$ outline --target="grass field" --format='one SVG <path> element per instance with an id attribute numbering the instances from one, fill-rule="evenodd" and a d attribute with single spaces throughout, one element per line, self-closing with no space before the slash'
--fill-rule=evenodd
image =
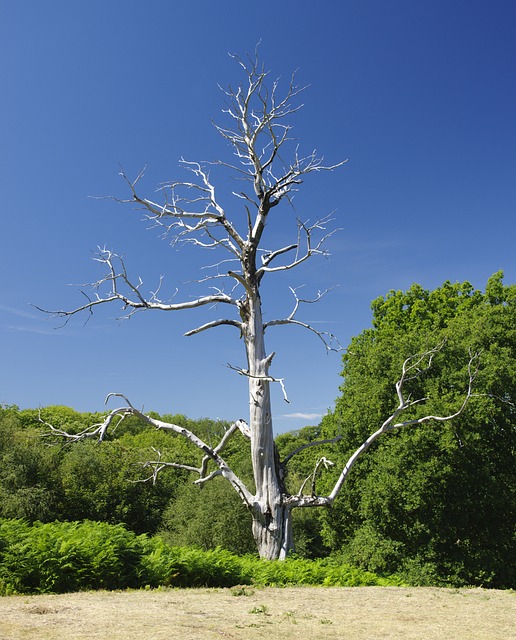
<path id="1" fill-rule="evenodd" d="M 186 640 L 224 638 L 245 640 L 280 638 L 284 640 L 369 640 L 373 639 L 416 640 L 511 640 L 516 638 L 516 596 L 514 592 L 476 589 L 403 588 L 391 587 L 327 588 L 263 588 L 242 587 L 230 589 L 203 589 L 112 592 L 86 592 L 58 595 L 0 597 L 0 639 L 6 640 L 156 640 L 175 638 Z"/>

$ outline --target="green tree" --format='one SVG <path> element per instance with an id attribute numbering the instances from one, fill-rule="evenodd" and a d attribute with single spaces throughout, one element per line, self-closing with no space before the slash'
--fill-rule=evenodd
<path id="1" fill-rule="evenodd" d="M 198 546 L 206 550 L 221 547 L 235 553 L 250 553 L 256 550 L 251 530 L 252 517 L 250 513 L 228 483 L 217 477 L 210 482 L 194 484 L 195 476 L 189 475 L 187 481 L 178 488 L 177 495 L 172 499 L 164 512 L 160 534 L 169 544 Z M 250 463 L 250 443 L 246 438 L 229 439 L 224 451 L 225 457 L 231 466 L 248 485 L 252 487 L 253 479 L 252 467 Z M 189 420 L 183 416 L 166 416 L 167 421 L 179 424 L 195 432 L 209 445 L 213 446 L 219 442 L 230 425 L 222 421 L 215 421 L 204 418 L 196 421 Z M 175 453 L 175 459 L 188 460 L 188 454 L 195 460 L 195 448 L 183 438 L 174 437 L 186 449 L 181 453 L 179 449 Z M 211 464 L 206 471 L 216 470 L 215 465 Z M 167 437 L 169 434 L 159 434 Z"/>
<path id="2" fill-rule="evenodd" d="M 34 429 L 40 432 L 45 432 L 49 430 L 43 428 L 45 423 L 58 424 L 62 425 L 73 434 L 81 431 L 102 419 L 102 414 L 87 412 L 82 413 L 78 412 L 72 408 L 62 405 L 51 405 L 40 409 L 24 409 L 19 412 L 18 417 L 21 427 L 28 429 Z"/>
<path id="3" fill-rule="evenodd" d="M 373 302 L 373 326 L 353 339 L 343 359 L 343 382 L 335 410 L 323 420 L 322 432 L 327 438 L 340 433 L 339 454 L 344 460 L 394 409 L 393 385 L 404 358 L 446 340 L 444 348 L 434 356 L 431 369 L 410 382 L 414 398 L 426 397 L 425 414 L 442 415 L 452 410 L 463 397 L 469 350 L 481 351 L 480 366 L 475 382 L 475 395 L 462 415 L 444 424 L 429 423 L 397 430 L 377 441 L 355 467 L 345 490 L 331 511 L 324 513 L 323 537 L 330 548 L 342 550 L 345 558 L 371 570 L 404 572 L 411 581 L 422 583 L 443 582 L 514 586 L 515 555 L 513 526 L 516 514 L 515 488 L 516 394 L 516 285 L 504 286 L 502 271 L 490 277 L 484 294 L 467 283 L 455 284 L 447 282 L 433 292 L 414 284 L 407 292 L 393 291 Z M 415 416 L 422 407 L 413 407 Z M 325 476 L 331 482 L 331 472 Z"/>
<path id="4" fill-rule="evenodd" d="M 24 430 L 17 407 L 0 407 L 0 517 L 9 518 L 25 518 L 30 521 L 39 520 L 46 522 L 52 520 L 57 516 L 60 499 L 60 484 L 58 478 L 59 452 L 44 445 L 39 430 Z"/>
<path id="5" fill-rule="evenodd" d="M 190 482 L 182 485 L 176 498 L 171 501 L 164 514 L 160 534 L 167 543 L 176 546 L 195 546 L 206 550 L 221 547 L 238 554 L 254 553 L 256 548 L 251 531 L 251 515 L 228 484 L 221 478 L 216 478 L 201 489 Z"/>
<path id="6" fill-rule="evenodd" d="M 60 469 L 60 473 L 63 492 L 62 519 L 71 520 L 95 520 L 115 524 L 123 523 L 135 533 L 155 533 L 160 525 L 164 509 L 185 479 L 184 475 L 165 474 L 162 482 L 155 485 L 144 480 L 149 478 L 150 472 L 144 468 L 142 462 L 148 454 L 148 448 L 129 447 L 122 441 L 107 442 L 101 447 L 91 442 L 81 442 L 75 447 L 69 447 L 63 459 Z"/>
<path id="7" fill-rule="evenodd" d="M 0 407 L 0 518 L 24 518 L 31 522 L 61 520 L 98 520 L 115 524 L 122 523 L 137 533 L 154 533 L 160 525 L 163 511 L 182 483 L 187 481 L 188 473 L 169 474 L 156 486 L 143 481 L 153 474 L 143 463 L 158 449 L 166 455 L 186 455 L 184 439 L 157 432 L 141 432 L 142 422 L 130 417 L 111 436 L 105 447 L 99 447 L 90 442 L 78 444 L 77 448 L 66 446 L 50 446 L 46 437 L 49 428 L 45 424 L 57 420 L 73 433 L 78 433 L 99 419 L 99 414 L 81 413 L 64 406 L 51 406 L 39 410 L 27 409 L 19 411 L 17 407 Z"/>

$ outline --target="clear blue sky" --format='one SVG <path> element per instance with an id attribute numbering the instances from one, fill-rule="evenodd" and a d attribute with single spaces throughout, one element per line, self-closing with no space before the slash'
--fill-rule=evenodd
<path id="1" fill-rule="evenodd" d="M 268 319 L 289 311 L 288 284 L 305 286 L 307 296 L 326 286 L 339 285 L 320 305 L 307 308 L 303 318 L 337 334 L 343 344 L 370 324 L 370 301 L 392 289 L 406 289 L 413 281 L 432 289 L 446 280 L 468 281 L 482 289 L 491 273 L 504 268 L 507 283 L 516 281 L 515 243 L 516 235 L 516 3 L 512 0 L 361 0 L 277 2 L 211 1 L 60 0 L 0 2 L 1 98 L 0 188 L 1 198 L 0 403 L 31 407 L 62 403 L 80 410 L 101 410 L 107 392 L 125 392 L 136 405 L 161 412 L 234 419 L 248 415 L 245 381 L 225 366 L 246 364 L 242 344 L 229 327 L 185 339 L 181 334 L 209 316 L 208 312 L 179 314 L 143 313 L 120 325 L 115 308 L 102 310 L 85 325 L 77 317 L 63 330 L 29 305 L 70 309 L 83 301 L 78 289 L 67 284 L 92 282 L 101 275 L 91 257 L 99 244 L 125 254 L 128 268 L 152 289 L 161 273 L 170 291 L 199 276 L 195 264 L 147 229 L 138 212 L 92 195 L 127 195 L 118 174 L 118 162 L 132 175 L 148 164 L 143 190 L 150 197 L 160 182 L 183 177 L 178 158 L 214 160 L 227 148 L 210 123 L 219 117 L 223 103 L 218 85 L 237 84 L 241 73 L 226 52 L 250 52 L 261 38 L 261 56 L 273 75 L 287 79 L 296 68 L 300 84 L 310 84 L 294 127 L 303 150 L 317 149 L 331 163 L 347 158 L 349 163 L 334 173 L 310 176 L 295 199 L 297 216 L 323 216 L 334 210 L 341 233 L 331 241 L 332 260 L 318 260 L 265 290 L 264 301 Z M 278 328 L 267 336 L 269 349 L 277 351 L 272 373 L 285 379 L 292 405 L 284 404 L 279 388 L 274 393 L 275 425 L 277 432 L 317 423 L 338 396 L 340 355 L 327 355 L 313 336 L 295 328 Z M 278 210 L 277 237 L 285 231 Z M 220 184 L 229 194 L 233 184 Z"/>

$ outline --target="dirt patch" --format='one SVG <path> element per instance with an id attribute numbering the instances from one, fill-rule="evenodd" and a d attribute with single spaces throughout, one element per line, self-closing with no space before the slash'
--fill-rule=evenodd
<path id="1" fill-rule="evenodd" d="M 368 640 L 372 638 L 386 640 L 516 640 L 516 596 L 513 592 L 476 589 L 393 588 L 362 587 L 356 588 L 215 589 L 108 592 L 89 592 L 49 596 L 14 596 L 0 598 L 0 639 L 7 640 L 157 640 L 163 639 L 206 640 L 221 638 L 253 640 L 280 637 L 284 640 Z"/>

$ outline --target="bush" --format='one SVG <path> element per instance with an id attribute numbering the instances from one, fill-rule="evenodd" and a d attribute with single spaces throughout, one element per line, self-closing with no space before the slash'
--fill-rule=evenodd
<path id="1" fill-rule="evenodd" d="M 323 586 L 343 586 L 350 587 L 354 586 L 397 585 L 401 584 L 401 580 L 394 578 L 380 578 L 374 574 L 341 562 L 334 558 L 311 560 L 293 557 L 282 561 L 268 561 L 253 559 L 250 563 L 249 572 L 252 577 L 252 583 L 261 586 L 289 586 L 300 585 Z"/>
<path id="2" fill-rule="evenodd" d="M 246 582 L 246 577 L 243 573 L 240 558 L 221 548 L 205 551 L 197 548 L 185 547 L 171 547 L 158 537 L 149 540 L 148 552 L 141 562 L 141 586 L 203 587 L 227 587 Z"/>
<path id="3" fill-rule="evenodd" d="M 114 589 L 140 586 L 139 566 L 141 558 L 147 551 L 148 539 L 144 536 L 138 536 L 128 531 L 121 525 L 111 525 L 86 521 L 82 523 L 55 522 L 47 524 L 36 523 L 32 526 L 21 520 L 6 521 L 0 523 L 0 593 L 58 593 L 90 589 Z"/>
<path id="4" fill-rule="evenodd" d="M 149 538 L 126 530 L 123 526 L 88 521 L 71 523 L 63 522 L 29 524 L 22 520 L 0 520 L 0 595 L 19 593 L 60 593 L 81 590 L 138 588 L 166 586 L 175 587 L 230 587 L 236 585 L 278 586 L 297 585 L 351 586 L 399 584 L 396 580 L 379 578 L 373 574 L 341 563 L 334 559 L 313 561 L 299 558 L 290 558 L 285 561 L 265 561 L 253 556 L 237 556 L 221 548 L 205 551 L 197 548 L 168 546 L 160 537 Z"/>
<path id="5" fill-rule="evenodd" d="M 180 487 L 176 498 L 170 502 L 164 513 L 159 533 L 167 543 L 176 546 L 196 546 L 206 551 L 221 547 L 232 553 L 240 555 L 253 552 L 256 548 L 251 529 L 252 521 L 250 513 L 244 506 L 238 495 L 224 478 L 215 478 L 201 488 L 189 482 Z"/>

